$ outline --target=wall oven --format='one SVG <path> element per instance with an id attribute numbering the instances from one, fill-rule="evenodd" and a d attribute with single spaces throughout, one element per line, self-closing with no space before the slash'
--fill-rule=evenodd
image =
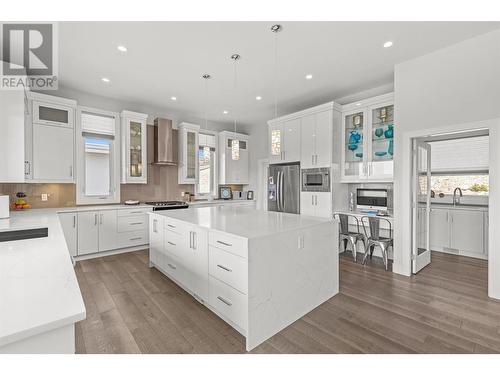
<path id="1" fill-rule="evenodd" d="M 302 169 L 302 182 L 301 180 L 302 191 L 321 192 L 330 192 L 330 168 L 313 168 L 311 169 Z"/>

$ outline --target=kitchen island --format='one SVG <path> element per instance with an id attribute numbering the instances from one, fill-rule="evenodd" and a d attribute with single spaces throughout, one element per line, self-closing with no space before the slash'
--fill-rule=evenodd
<path id="1" fill-rule="evenodd" d="M 246 350 L 251 350 L 338 293 L 339 289 L 338 250 L 338 225 L 336 221 L 291 214 L 263 211 L 245 207 L 206 207 L 182 210 L 155 212 L 150 213 L 150 266 L 158 269 L 246 337 Z"/>
<path id="2" fill-rule="evenodd" d="M 57 209 L 33 209 L 22 212 L 11 212 L 10 218 L 0 219 L 0 233 L 10 233 L 16 231 L 35 230 L 47 227 L 47 237 L 0 242 L 0 353 L 53 353 L 64 354 L 75 353 L 75 323 L 86 318 L 85 307 L 61 225 L 57 213 Z"/>

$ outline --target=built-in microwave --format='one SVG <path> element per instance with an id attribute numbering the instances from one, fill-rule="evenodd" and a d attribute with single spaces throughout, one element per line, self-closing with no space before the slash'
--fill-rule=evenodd
<path id="1" fill-rule="evenodd" d="M 301 183 L 302 187 L 301 191 L 324 192 L 330 192 L 330 168 L 313 168 L 311 169 L 302 169 L 302 179 Z"/>

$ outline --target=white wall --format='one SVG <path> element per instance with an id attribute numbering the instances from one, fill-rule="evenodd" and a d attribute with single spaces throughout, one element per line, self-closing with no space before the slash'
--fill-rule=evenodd
<path id="1" fill-rule="evenodd" d="M 397 128 L 395 140 L 394 197 L 395 219 L 398 226 L 395 231 L 395 253 L 394 272 L 410 275 L 411 221 L 410 193 L 411 163 L 410 137 L 477 126 L 479 121 L 500 118 L 500 29 L 459 43 L 395 66 L 395 117 Z M 500 299 L 500 234 L 497 239 L 491 229 L 500 224 L 500 170 L 500 165 L 493 160 L 490 165 L 490 244 L 489 295 Z M 498 136 L 497 121 L 484 123 L 483 126 L 490 127 L 491 157 L 496 160 L 494 148 L 498 148 Z"/>

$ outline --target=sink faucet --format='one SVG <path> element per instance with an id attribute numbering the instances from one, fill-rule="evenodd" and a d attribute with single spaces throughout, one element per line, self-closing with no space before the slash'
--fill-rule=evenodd
<path id="1" fill-rule="evenodd" d="M 459 205 L 460 203 L 460 197 L 463 197 L 462 189 L 460 187 L 456 187 L 454 190 L 453 195 L 453 205 Z M 457 191 L 460 193 L 459 197 L 457 197 Z"/>

